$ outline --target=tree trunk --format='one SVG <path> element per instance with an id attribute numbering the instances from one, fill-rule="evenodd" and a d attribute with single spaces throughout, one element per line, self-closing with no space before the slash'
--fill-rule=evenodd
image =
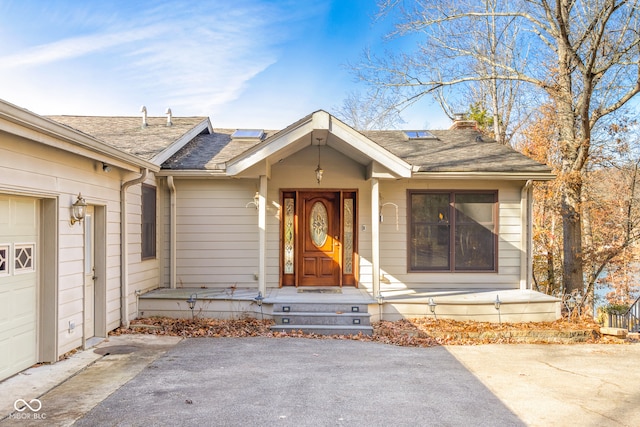
<path id="1" fill-rule="evenodd" d="M 582 243 L 580 204 L 580 195 L 582 187 L 582 181 L 579 173 L 574 173 L 573 179 L 565 185 L 562 203 L 563 237 L 563 279 L 565 292 L 569 293 L 575 290 L 582 292 L 583 286 Z"/>
<path id="2" fill-rule="evenodd" d="M 565 293 L 569 293 L 577 289 L 582 291 L 583 285 L 581 204 L 582 196 L 582 177 L 581 172 L 582 166 L 578 160 L 579 147 L 580 143 L 576 127 L 579 122 L 576 118 L 574 105 L 572 71 L 573 66 L 568 39 L 570 31 L 568 22 L 569 8 L 567 2 L 563 1 L 557 4 L 557 21 L 563 24 L 559 26 L 558 45 L 558 77 L 555 92 L 551 94 L 557 103 L 560 146 L 562 154 L 562 178 L 561 192 L 562 196 L 561 209 L 563 228 L 563 280 Z"/>

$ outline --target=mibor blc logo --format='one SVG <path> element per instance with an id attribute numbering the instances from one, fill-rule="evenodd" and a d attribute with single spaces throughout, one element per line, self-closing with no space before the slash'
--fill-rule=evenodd
<path id="1" fill-rule="evenodd" d="M 42 409 L 42 404 L 40 400 L 35 398 L 27 402 L 25 399 L 17 399 L 14 403 L 14 408 L 16 412 L 10 415 L 10 418 L 17 419 L 46 419 L 46 414 L 38 412 Z M 32 412 L 26 412 L 28 408 Z"/>

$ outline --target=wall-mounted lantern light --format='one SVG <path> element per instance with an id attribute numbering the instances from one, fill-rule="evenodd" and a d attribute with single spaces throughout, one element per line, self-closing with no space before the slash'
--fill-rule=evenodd
<path id="1" fill-rule="evenodd" d="M 73 203 L 71 207 L 71 217 L 70 221 L 72 225 L 83 220 L 85 218 L 86 212 L 87 204 L 85 200 L 79 192 L 76 202 Z"/>

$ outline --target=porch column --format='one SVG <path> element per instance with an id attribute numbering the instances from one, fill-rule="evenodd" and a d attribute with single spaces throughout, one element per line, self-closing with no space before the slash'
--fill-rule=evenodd
<path id="1" fill-rule="evenodd" d="M 371 178 L 371 221 L 372 255 L 371 259 L 372 269 L 372 289 L 374 298 L 380 294 L 380 250 L 379 231 L 380 227 L 379 212 L 379 182 L 377 178 Z"/>
<path id="2" fill-rule="evenodd" d="M 259 238 L 259 255 L 258 278 L 258 290 L 263 294 L 261 295 L 266 296 L 266 212 L 267 190 L 267 185 L 268 179 L 266 175 L 260 175 L 259 190 L 259 203 L 258 216 Z"/>
<path id="3" fill-rule="evenodd" d="M 533 254 L 532 247 L 532 238 L 533 234 L 532 223 L 532 204 L 533 200 L 532 193 L 532 181 L 528 180 L 521 191 L 521 216 L 522 232 L 521 243 L 520 288 L 522 290 L 532 289 L 532 283 L 533 271 L 532 258 Z"/>

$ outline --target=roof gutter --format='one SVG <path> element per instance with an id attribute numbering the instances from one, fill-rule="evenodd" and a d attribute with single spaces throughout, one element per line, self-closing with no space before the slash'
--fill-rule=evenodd
<path id="1" fill-rule="evenodd" d="M 132 180 L 124 182 L 121 186 L 121 219 L 120 223 L 121 227 L 121 309 L 121 327 L 129 328 L 128 297 L 128 241 L 128 230 L 126 193 L 128 188 L 134 185 L 144 182 L 148 174 L 148 169 L 145 168 L 140 170 L 141 176 Z"/>
<path id="2" fill-rule="evenodd" d="M 0 120 L 5 120 L 12 125 L 3 126 L 0 121 L 0 129 L 28 139 L 82 156 L 101 161 L 105 161 L 125 169 L 134 170 L 138 168 L 146 168 L 154 171 L 159 169 L 158 165 L 114 148 L 84 133 L 77 131 L 72 128 L 6 102 L 0 100 Z M 114 164 L 114 160 L 121 162 L 123 164 Z"/>
<path id="3" fill-rule="evenodd" d="M 173 176 L 177 178 L 179 177 L 198 178 L 230 178 L 230 176 L 226 174 L 226 170 L 181 170 L 167 169 L 163 169 L 154 174 L 158 177 L 164 177 Z"/>
<path id="4" fill-rule="evenodd" d="M 467 172 L 463 171 L 447 172 L 418 172 L 414 170 L 413 178 L 434 179 L 446 180 L 461 179 L 488 180 L 511 180 L 526 181 L 530 180 L 537 181 L 547 181 L 555 179 L 556 175 L 550 172 Z"/>

